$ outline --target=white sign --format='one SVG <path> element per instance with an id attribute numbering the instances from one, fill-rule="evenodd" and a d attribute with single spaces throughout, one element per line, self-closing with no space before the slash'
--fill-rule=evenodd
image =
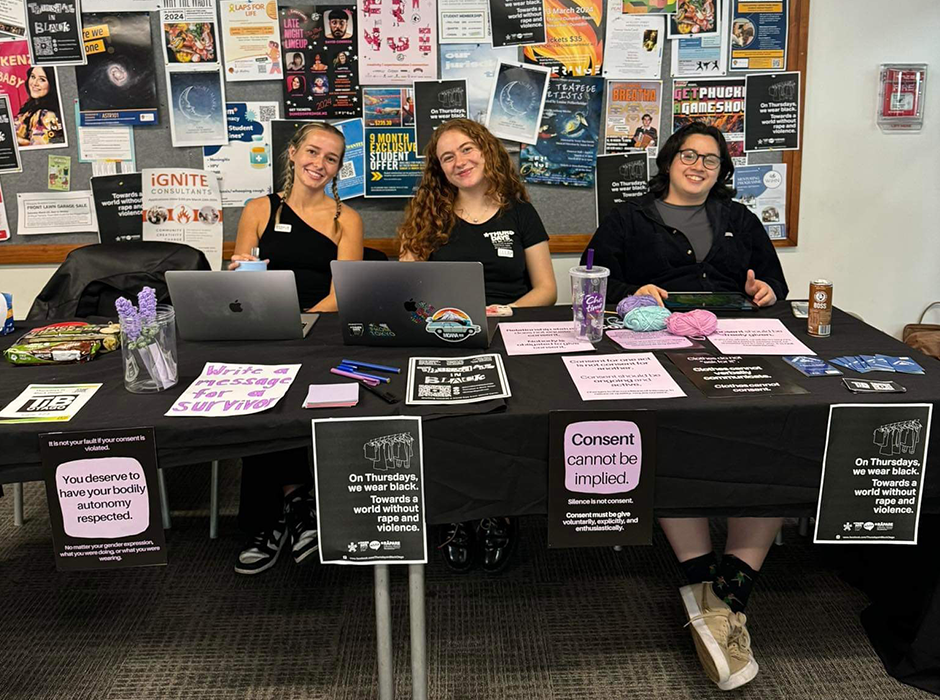
<path id="1" fill-rule="evenodd" d="M 491 34 L 488 13 L 488 0 L 438 0 L 439 29 L 440 33 L 439 43 L 491 42 Z"/>
<path id="2" fill-rule="evenodd" d="M 97 232 L 97 223 L 91 190 L 57 193 L 47 192 L 17 193 L 17 235 L 51 234 L 84 232 Z"/>
<path id="3" fill-rule="evenodd" d="M 795 337 L 779 319 L 718 319 L 718 330 L 707 338 L 722 354 L 735 355 L 816 355 L 816 353 Z"/>
<path id="4" fill-rule="evenodd" d="M 103 384 L 97 383 L 92 384 L 32 384 L 0 411 L 0 423 L 59 422 L 69 421 L 88 401 Z"/>
<path id="5" fill-rule="evenodd" d="M 261 412 L 275 406 L 288 391 L 301 366 L 300 364 L 284 365 L 265 365 L 221 363 L 207 362 L 198 378 L 188 387 L 165 415 L 170 416 L 190 416 L 217 417 L 247 415 Z"/>
<path id="6" fill-rule="evenodd" d="M 623 4 L 622 0 L 608 0 L 608 18 L 604 51 L 603 76 L 608 79 L 660 79 L 662 67 L 663 47 L 666 40 L 665 15 L 643 15 L 623 14 L 620 10 Z"/>

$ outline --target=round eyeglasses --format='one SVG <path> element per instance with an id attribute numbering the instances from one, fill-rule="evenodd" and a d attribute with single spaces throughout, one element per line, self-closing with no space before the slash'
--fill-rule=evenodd
<path id="1" fill-rule="evenodd" d="M 684 149 L 678 152 L 678 156 L 681 162 L 686 165 L 693 165 L 701 158 L 705 169 L 714 170 L 719 168 L 721 164 L 721 160 L 719 156 L 712 154 L 700 154 L 696 151 L 692 149 Z"/>

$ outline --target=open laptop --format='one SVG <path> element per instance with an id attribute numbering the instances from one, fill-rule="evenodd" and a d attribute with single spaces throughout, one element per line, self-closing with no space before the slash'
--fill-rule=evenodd
<path id="1" fill-rule="evenodd" d="M 319 314 L 301 314 L 293 271 L 167 271 L 165 277 L 170 296 L 173 301 L 180 336 L 185 340 L 284 340 L 305 338 Z"/>
<path id="2" fill-rule="evenodd" d="M 331 266 L 344 342 L 351 345 L 487 349 L 492 334 L 486 317 L 483 266 L 478 262 L 424 262 L 392 263 L 385 261 L 332 261 Z"/>

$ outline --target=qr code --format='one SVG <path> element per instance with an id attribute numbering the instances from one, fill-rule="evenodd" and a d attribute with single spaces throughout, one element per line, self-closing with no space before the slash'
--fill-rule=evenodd
<path id="1" fill-rule="evenodd" d="M 418 398 L 451 398 L 451 388 L 453 387 L 441 385 L 442 386 L 418 386 Z"/>
<path id="2" fill-rule="evenodd" d="M 259 111 L 258 117 L 260 122 L 265 123 L 269 122 L 277 118 L 277 105 L 263 105 L 259 107 L 258 113 Z"/>
<path id="3" fill-rule="evenodd" d="M 783 68 L 782 59 L 776 58 L 772 60 L 772 67 L 775 68 Z"/>
<path id="4" fill-rule="evenodd" d="M 355 167 L 353 162 L 347 160 L 343 165 L 338 175 L 338 179 L 341 181 L 351 178 L 355 177 Z"/>
<path id="5" fill-rule="evenodd" d="M 34 45 L 34 52 L 36 56 L 53 56 L 55 52 L 52 43 L 43 41 L 44 42 L 36 42 Z"/>

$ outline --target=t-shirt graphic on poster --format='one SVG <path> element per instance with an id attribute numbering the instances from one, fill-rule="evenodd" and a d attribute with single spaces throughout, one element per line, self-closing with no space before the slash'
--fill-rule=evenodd
<path id="1" fill-rule="evenodd" d="M 316 419 L 312 421 L 313 450 L 321 563 L 358 565 L 427 563 L 427 554 L 423 484 L 423 447 L 421 418 L 409 416 L 337 419 Z"/>
<path id="2" fill-rule="evenodd" d="M 157 481 L 157 459 L 153 427 L 140 427 L 114 430 L 44 433 L 39 436 L 57 569 L 61 571 L 96 570 L 167 564 L 167 557 Z"/>

